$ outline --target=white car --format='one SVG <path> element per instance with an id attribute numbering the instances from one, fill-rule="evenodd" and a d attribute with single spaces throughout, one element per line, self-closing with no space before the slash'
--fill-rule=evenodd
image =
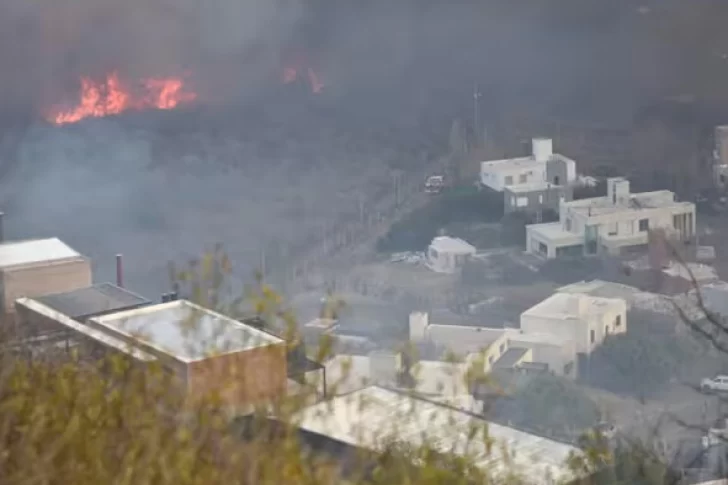
<path id="1" fill-rule="evenodd" d="M 701 390 L 704 392 L 728 392 L 728 376 L 724 375 L 717 375 L 711 378 L 706 378 L 701 381 Z"/>

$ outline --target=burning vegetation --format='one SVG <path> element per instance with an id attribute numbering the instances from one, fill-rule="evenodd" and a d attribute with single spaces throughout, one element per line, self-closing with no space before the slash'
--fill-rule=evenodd
<path id="1" fill-rule="evenodd" d="M 77 122 L 85 118 L 119 114 L 126 111 L 133 110 L 159 109 L 163 110 L 172 109 L 180 105 L 193 102 L 197 97 L 196 93 L 187 89 L 183 79 L 176 77 L 143 79 L 135 86 L 121 80 L 117 72 L 112 72 L 104 80 L 99 82 L 88 77 L 81 77 L 80 99 L 75 107 L 68 109 L 55 107 L 45 118 L 53 124 L 60 125 Z"/>

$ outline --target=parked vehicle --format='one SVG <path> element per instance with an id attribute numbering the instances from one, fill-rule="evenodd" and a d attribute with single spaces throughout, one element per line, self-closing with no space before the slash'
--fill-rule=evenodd
<path id="1" fill-rule="evenodd" d="M 710 378 L 704 378 L 701 382 L 701 390 L 704 392 L 728 392 L 728 376 L 724 375 L 717 375 Z"/>
<path id="2" fill-rule="evenodd" d="M 441 193 L 445 187 L 445 177 L 442 175 L 434 175 L 428 177 L 425 183 L 425 193 L 436 194 Z"/>

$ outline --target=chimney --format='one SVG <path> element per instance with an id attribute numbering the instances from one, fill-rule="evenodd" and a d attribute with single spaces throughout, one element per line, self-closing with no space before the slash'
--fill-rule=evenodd
<path id="1" fill-rule="evenodd" d="M 630 199 L 630 181 L 622 177 L 607 178 L 607 195 L 612 205 L 624 205 L 628 203 Z"/>
<path id="2" fill-rule="evenodd" d="M 541 162 L 546 162 L 552 157 L 553 153 L 553 146 L 552 139 L 548 138 L 532 138 L 532 155 L 535 160 Z"/>
<path id="3" fill-rule="evenodd" d="M 1 212 L 0 210 L 0 243 L 2 243 L 5 241 L 4 236 L 4 224 L 3 226 L 4 220 L 4 212 Z"/>
<path id="4" fill-rule="evenodd" d="M 125 287 L 124 286 L 123 281 L 123 263 L 121 254 L 116 254 L 116 285 L 121 288 Z"/>

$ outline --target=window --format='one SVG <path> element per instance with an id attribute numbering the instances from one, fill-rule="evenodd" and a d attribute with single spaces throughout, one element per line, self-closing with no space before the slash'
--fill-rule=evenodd
<path id="1" fill-rule="evenodd" d="M 509 186 L 513 184 L 513 176 L 509 175 L 504 177 L 504 185 Z"/>
<path id="2" fill-rule="evenodd" d="M 618 315 L 615 319 L 615 328 L 620 328 L 621 326 L 621 315 Z"/>
<path id="3" fill-rule="evenodd" d="M 553 180 L 553 184 L 555 185 L 559 185 L 560 181 L 560 180 L 559 176 L 554 176 Z"/>
<path id="4" fill-rule="evenodd" d="M 517 197 L 513 196 L 511 198 L 511 206 L 514 207 L 516 206 L 516 198 Z"/>
<path id="5" fill-rule="evenodd" d="M 538 201 L 539 204 L 543 204 L 544 199 L 543 198 L 543 194 L 539 194 Z"/>
<path id="6" fill-rule="evenodd" d="M 517 207 L 527 207 L 528 205 L 528 198 L 526 197 L 518 197 L 516 204 Z"/>
<path id="7" fill-rule="evenodd" d="M 544 243 L 540 242 L 539 243 L 539 252 L 543 254 L 547 254 L 548 250 L 547 246 Z"/>
<path id="8" fill-rule="evenodd" d="M 618 233 L 618 224 L 619 223 L 616 222 L 612 223 L 608 223 L 608 235 L 613 236 L 617 235 Z"/>
<path id="9" fill-rule="evenodd" d="M 503 342 L 501 345 L 500 343 L 499 349 L 499 353 L 502 354 L 503 354 L 503 353 L 505 349 L 505 345 Z"/>
<path id="10" fill-rule="evenodd" d="M 639 221 L 639 231 L 641 232 L 645 232 L 649 230 L 649 219 L 642 219 L 640 220 Z"/>
<path id="11" fill-rule="evenodd" d="M 590 340 L 592 344 L 595 342 L 595 331 L 592 329 L 590 332 Z"/>
<path id="12" fill-rule="evenodd" d="M 571 232 L 572 228 L 572 222 L 571 218 L 567 218 L 566 221 L 566 231 Z"/>
<path id="13" fill-rule="evenodd" d="M 527 181 L 527 174 L 524 173 L 519 175 L 519 183 L 522 184 L 526 183 Z"/>
<path id="14" fill-rule="evenodd" d="M 609 330 L 609 326 L 607 326 L 609 325 L 605 326 L 604 333 L 606 337 L 607 334 L 608 336 L 610 332 Z"/>
<path id="15" fill-rule="evenodd" d="M 437 259 L 438 257 L 438 253 L 436 249 L 435 248 L 431 248 L 430 247 L 429 252 L 430 259 Z"/>

